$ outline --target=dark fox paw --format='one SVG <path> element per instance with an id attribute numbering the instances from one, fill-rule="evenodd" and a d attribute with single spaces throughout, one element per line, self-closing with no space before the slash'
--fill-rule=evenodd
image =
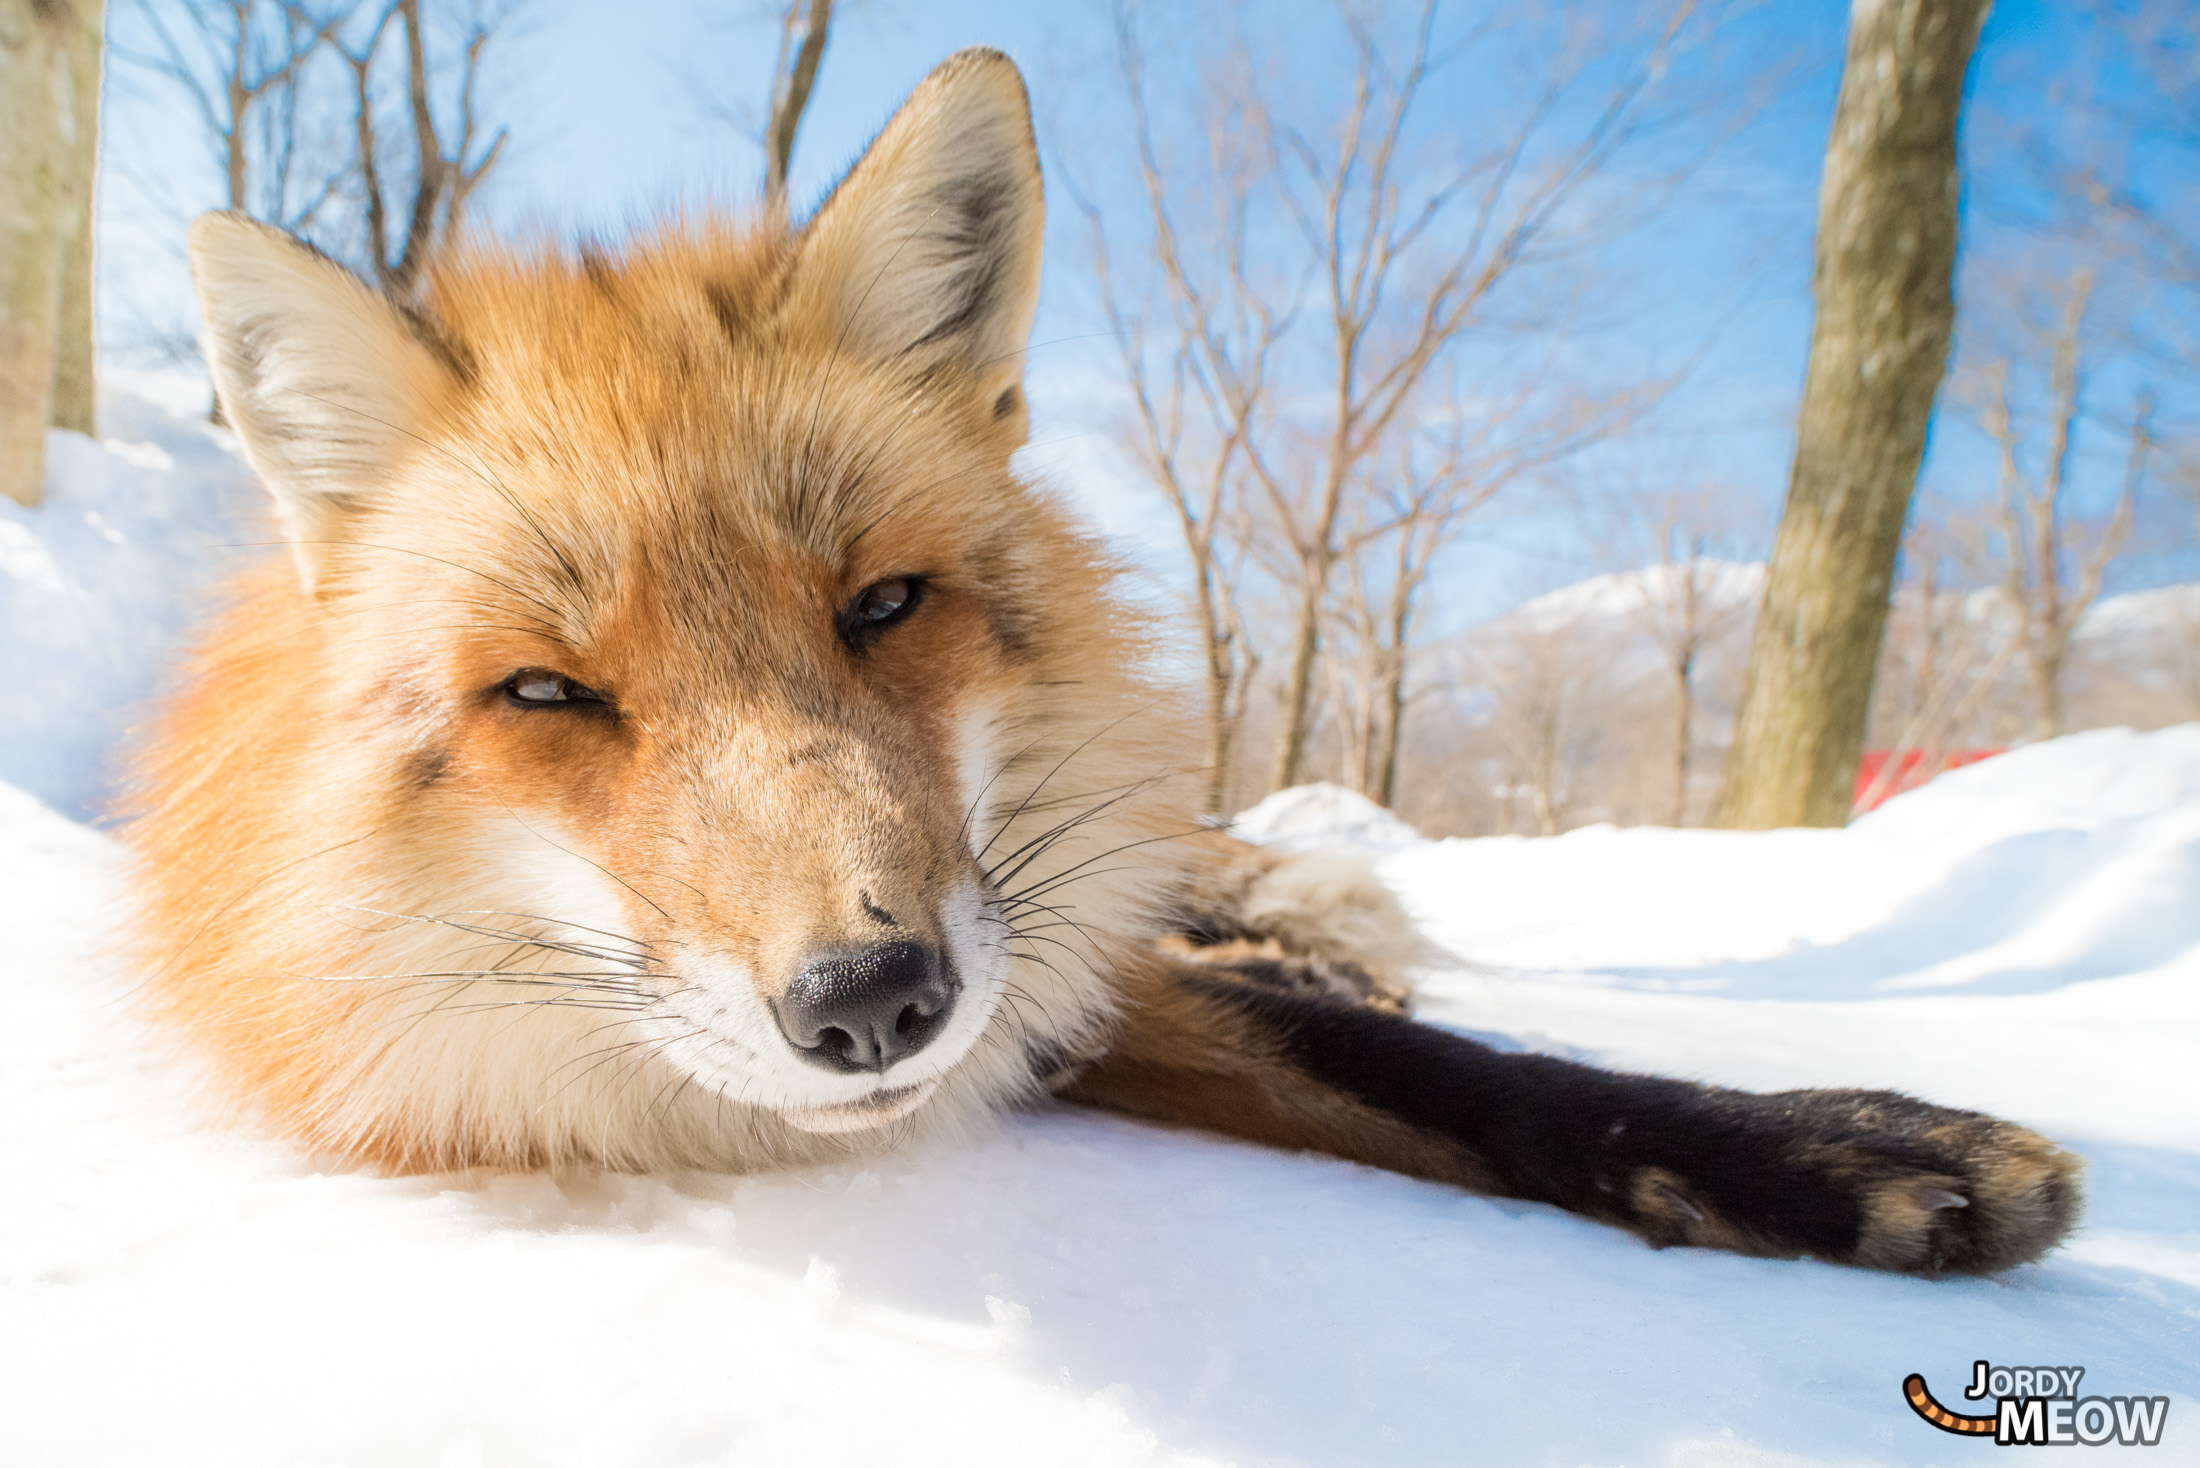
<path id="1" fill-rule="evenodd" d="M 1852 1263 L 1903 1272 L 1988 1274 L 2036 1259 L 2061 1242 L 2075 1224 L 2082 1208 L 2082 1162 L 2037 1133 L 1990 1116 L 1944 1109 L 1886 1093 L 1854 1093 L 1850 1113 L 1857 1124 L 1886 1126 L 1886 1135 L 1831 1143 L 1823 1166 L 1852 1185 L 1861 1205 L 1862 1217 Z"/>
<path id="2" fill-rule="evenodd" d="M 2081 1161 L 2034 1132 L 1990 1116 L 1938 1107 L 1892 1092 L 1804 1091 L 1757 1097 L 1760 1152 L 1741 1167 L 1731 1155 L 1710 1167 L 1642 1167 L 1632 1179 L 1630 1223 L 1654 1244 L 1698 1244 L 1775 1257 L 1810 1253 L 1829 1260 L 1896 1272 L 1989 1274 L 2038 1258 L 2065 1238 L 2082 1210 Z"/>

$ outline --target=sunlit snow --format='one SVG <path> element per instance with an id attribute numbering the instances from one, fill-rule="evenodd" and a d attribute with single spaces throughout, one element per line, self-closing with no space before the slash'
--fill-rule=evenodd
<path id="1" fill-rule="evenodd" d="M 1576 831 L 1560 838 L 1431 842 L 1337 793 L 1286 792 L 1243 829 L 1304 845 L 1357 838 L 1458 962 L 1422 975 L 1422 1015 L 1497 1043 L 1741 1085 L 1886 1084 L 2039 1126 L 2088 1158 L 2091 1208 L 2070 1247 L 2001 1278 L 1930 1281 L 1670 1249 L 1538 1206 L 1488 1200 L 1374 1171 L 1066 1110 L 1006 1118 L 992 1137 L 951 1148 L 762 1177 L 374 1177 L 210 1120 L 127 1018 L 133 972 L 101 953 L 128 894 L 112 840 L 0 786 L 0 906 L 10 955 L 0 1071 L 0 1461 L 45 1465 L 1325 1464 L 1822 1465 L 1958 1463 L 1998 1452 L 1927 1427 L 1899 1395 L 1911 1370 L 1954 1406 L 1974 1361 L 2086 1367 L 2088 1392 L 2173 1395 L 2162 1447 L 2077 1451 L 2167 1466 L 2200 1458 L 2200 728 L 2085 733 L 1954 772 L 1840 832 Z M 99 526 L 137 542 L 124 479 L 174 485 L 161 516 L 232 510 L 219 438 L 175 416 L 168 431 L 118 430 L 172 458 L 81 443 L 60 456 L 91 478 L 41 511 L 14 515 L 3 571 L 43 641 L 13 653 L 12 694 L 58 711 L 10 717 L 9 770 L 85 804 L 113 737 L 177 626 L 154 602 L 182 598 L 235 531 L 194 523 L 183 566 L 130 557 Z"/>

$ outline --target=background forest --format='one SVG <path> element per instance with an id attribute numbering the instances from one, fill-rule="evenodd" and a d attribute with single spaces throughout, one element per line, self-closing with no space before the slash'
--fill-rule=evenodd
<path id="1" fill-rule="evenodd" d="M 195 326 L 179 241 L 194 212 L 236 207 L 300 232 L 389 290 L 410 290 L 427 253 L 460 232 L 603 238 L 675 211 L 725 206 L 806 212 L 903 93 L 941 54 L 980 39 L 1012 49 L 1031 80 L 1051 192 L 1048 276 L 1031 359 L 1031 472 L 1079 500 L 1119 544 L 1207 701 L 1208 805 L 1227 813 L 1285 785 L 1325 779 L 1365 793 L 1431 834 L 1552 833 L 1591 822 L 1698 824 L 1715 797 L 1789 464 L 1809 337 L 1814 210 L 1848 13 L 1839 3 L 1409 4 L 996 7 L 897 0 L 615 7 L 556 0 L 114 0 L 107 10 L 96 327 L 103 372 L 195 370 Z M 2200 450 L 2200 73 L 2191 8 L 2152 0 L 2051 7 L 2017 0 L 1990 14 L 1965 83 L 1956 326 L 1882 651 L 1866 747 L 1940 760 L 2102 724 L 2153 726 L 2200 716 Z M 90 427 L 87 389 L 53 421 Z"/>

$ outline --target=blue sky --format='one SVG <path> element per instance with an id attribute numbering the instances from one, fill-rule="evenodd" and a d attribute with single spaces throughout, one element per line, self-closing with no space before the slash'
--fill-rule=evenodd
<path id="1" fill-rule="evenodd" d="M 1741 92 L 1776 77 L 1744 127 L 1696 172 L 1659 220 L 1613 252 L 1593 349 L 1601 356 L 1698 357 L 1689 379 L 1641 433 L 1580 468 L 1583 483 L 1717 481 L 1747 507 L 1733 549 L 1761 554 L 1783 490 L 1810 329 L 1809 278 L 1819 163 L 1838 83 L 1847 6 L 1827 0 L 1783 0 L 1748 12 L 1707 66 L 1709 84 Z M 697 0 L 534 0 L 493 82 L 516 136 L 486 207 L 502 229 L 617 234 L 668 209 L 746 199 L 762 169 L 755 142 L 719 112 L 757 107 L 767 83 L 775 28 L 750 8 Z M 961 0 L 845 0 L 795 158 L 793 198 L 817 198 L 927 69 L 961 45 L 991 44 L 1013 55 L 1028 74 L 1049 167 L 1108 184 L 1104 88 L 1111 64 L 1099 5 Z M 1169 560 L 1166 525 L 1112 457 L 1094 395 L 1114 360 L 1084 281 L 1082 224 L 1057 194 L 1033 368 L 1036 464 L 1075 490 L 1106 525 L 1164 568 Z M 173 231 L 184 209 L 214 203 L 214 175 L 171 104 L 141 87 L 110 89 L 109 140 L 168 197 L 155 204 L 145 187 L 110 186 L 105 205 L 107 325 L 187 311 Z M 1444 574 L 1443 621 L 1482 616 L 1522 594 L 1605 569 L 1575 513 L 1531 495 L 1488 521 Z M 2019 114 L 2082 53 L 2080 22 L 2038 0 L 2004 0 L 1994 8 L 1973 74 L 1973 120 Z M 1946 411 L 1935 427 L 1924 483 L 1942 499 L 1961 500 L 1991 488 L 1994 461 L 1979 436 Z M 2000 248 L 2022 206 L 2022 184 L 1977 173 L 2005 162 L 1974 136 L 1965 249 Z M 2159 493 L 2141 546 L 2119 574 L 2126 588 L 2193 575 L 2192 536 Z M 1322 7 L 1271 5 L 1252 9 L 1285 49 L 1323 45 Z M 2085 480 L 2096 501 L 2121 460 L 2104 438 Z M 1177 5 L 1158 14 L 1219 24 L 1221 6 Z M 1194 31 L 1161 48 L 1183 63 L 1201 39 Z"/>

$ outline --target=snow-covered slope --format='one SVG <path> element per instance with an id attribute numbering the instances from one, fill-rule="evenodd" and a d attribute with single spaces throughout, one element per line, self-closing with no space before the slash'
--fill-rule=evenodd
<path id="1" fill-rule="evenodd" d="M 1608 661 L 1601 676 L 1618 683 L 1665 675 L 1666 663 L 1651 630 L 1677 626 L 1686 584 L 1679 567 L 1652 565 L 1630 571 L 1599 575 L 1546 592 L 1429 648 L 1428 655 L 1453 678 L 1472 683 L 1488 674 L 1477 661 L 1526 640 L 1566 633 L 1576 648 L 1595 649 Z M 2200 583 L 2187 583 L 2105 597 L 2090 608 L 2073 633 L 2073 647 L 2082 655 L 2142 676 L 2145 670 L 2174 660 L 2200 637 Z M 1709 561 L 1699 566 L 1700 619 L 1712 650 L 1735 655 L 1745 650 L 1764 586 L 1765 564 Z M 1962 603 L 1964 620 L 1987 629 L 1982 644 L 1995 647 L 2014 627 L 2010 605 L 2001 589 L 1989 586 L 1969 592 Z M 1915 590 L 1906 586 L 1895 591 L 1897 609 L 1908 604 Z"/>
<path id="2" fill-rule="evenodd" d="M 2079 629 L 2079 638 L 2117 639 L 2159 637 L 2190 640 L 2200 628 L 2200 583 L 2188 583 L 2138 591 L 2104 599 L 2091 608 Z"/>
<path id="3" fill-rule="evenodd" d="M 2157 1465 L 2200 1463 L 2200 729 L 2082 735 L 1955 773 L 1843 832 L 1721 833 L 1588 830 L 1550 841 L 1416 842 L 1382 831 L 1383 867 L 1464 963 L 1427 976 L 1426 1014 L 1507 1042 L 1745 1084 L 1897 1083 L 1949 1104 L 1993 1106 L 2071 1141 L 2091 1162 L 2089 1222 L 2069 1249 L 2000 1279 L 1929 1281 L 1643 1245 L 1547 1208 L 1481 1199 L 1363 1169 L 1065 1111 L 1007 1119 L 993 1138 L 920 1155 L 764 1177 L 367 1177 L 202 1120 L 130 1030 L 120 999 L 132 976 L 99 956 L 121 872 L 111 844 L 13 792 L 0 793 L 0 911 L 10 955 L 0 1068 L 0 1458 L 66 1464 L 1100 1464 L 1141 1463 L 1827 1465 L 1957 1463 L 1996 1451 L 1942 1435 L 1911 1414 L 1898 1388 L 1913 1369 L 1954 1405 L 1974 1361 L 2087 1367 L 2086 1392 L 2173 1395 L 2161 1447 L 2082 1451 Z"/>
<path id="4" fill-rule="evenodd" d="M 1393 851 L 1417 845 L 1422 840 L 1413 828 L 1363 795 L 1332 783 L 1318 782 L 1275 792 L 1234 819 L 1230 830 L 1243 839 L 1294 851 L 1341 842 L 1369 851 Z"/>
<path id="5" fill-rule="evenodd" d="M 113 755 L 121 735 L 137 719 L 202 607 L 205 590 L 251 556 L 267 553 L 261 489 L 236 453 L 232 436 L 206 423 L 209 392 L 203 381 L 182 374 L 104 374 L 98 440 L 58 429 L 49 432 L 45 500 L 31 510 L 0 497 L 0 689 L 0 777 L 79 817 L 98 809 L 108 793 Z"/>
<path id="6" fill-rule="evenodd" d="M 1688 573 L 1679 566 L 1656 564 L 1629 571 L 1596 576 L 1544 593 L 1503 614 L 1503 620 L 1538 629 L 1603 621 L 1624 632 L 1640 620 L 1646 606 L 1678 606 L 1686 595 Z M 1706 560 L 1696 566 L 1697 590 L 1708 614 L 1752 607 L 1763 593 L 1765 564 Z"/>

